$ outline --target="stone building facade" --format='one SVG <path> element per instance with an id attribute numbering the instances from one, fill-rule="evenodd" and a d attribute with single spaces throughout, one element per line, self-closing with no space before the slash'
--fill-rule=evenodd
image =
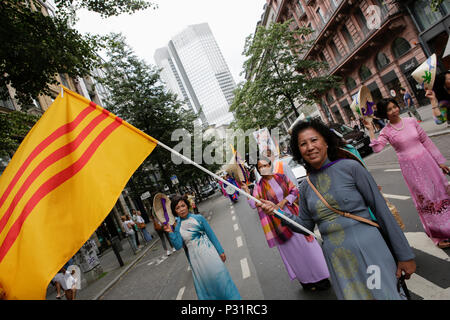
<path id="1" fill-rule="evenodd" d="M 427 55 L 431 54 L 429 48 L 424 47 L 423 35 L 438 25 L 442 34 L 440 43 L 445 43 L 449 33 L 447 21 L 450 7 L 444 3 L 440 9 L 440 13 L 417 14 L 417 7 L 425 7 L 429 1 L 424 0 L 408 1 L 354 0 L 267 0 L 267 4 L 275 13 L 275 21 L 280 22 L 293 18 L 292 28 L 309 27 L 315 31 L 306 38 L 302 37 L 299 41 L 313 40 L 313 45 L 305 55 L 305 59 L 325 61 L 330 65 L 326 73 L 342 77 L 341 86 L 326 93 L 317 106 L 323 120 L 327 122 L 349 123 L 352 112 L 349 106 L 361 85 L 367 85 L 376 101 L 384 97 L 394 97 L 403 106 L 403 99 L 399 92 L 400 87 L 407 88 L 412 94 L 416 104 L 427 104 L 427 100 L 424 96 L 424 91 L 419 88 L 411 75 L 412 71 L 426 59 Z M 428 29 L 421 27 L 421 19 L 428 23 Z M 439 64 L 445 67 L 444 59 L 438 58 Z"/>

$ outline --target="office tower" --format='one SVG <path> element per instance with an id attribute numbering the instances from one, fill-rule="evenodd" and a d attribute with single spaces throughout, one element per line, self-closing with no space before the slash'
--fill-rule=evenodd
<path id="1" fill-rule="evenodd" d="M 211 31 L 207 23 L 189 26 L 183 31 L 171 39 L 166 47 L 156 50 L 154 57 L 157 65 L 163 69 L 161 76 L 171 91 L 177 94 L 190 107 L 197 113 L 201 110 L 200 116 L 203 123 L 219 126 L 225 124 L 229 124 L 233 119 L 233 115 L 229 111 L 229 107 L 233 100 L 233 91 L 236 86 L 231 74 Z"/>

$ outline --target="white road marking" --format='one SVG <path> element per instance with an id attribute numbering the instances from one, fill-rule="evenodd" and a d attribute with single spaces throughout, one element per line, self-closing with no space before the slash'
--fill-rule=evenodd
<path id="1" fill-rule="evenodd" d="M 405 235 L 411 247 L 412 247 L 421 251 L 429 254 L 446 261 L 450 262 L 450 258 L 445 252 L 445 251 L 437 247 L 427 235 L 423 232 L 406 232 Z"/>
<path id="2" fill-rule="evenodd" d="M 383 171 L 387 172 L 398 172 L 402 170 L 400 169 L 387 169 Z"/>
<path id="3" fill-rule="evenodd" d="M 242 246 L 243 244 L 241 235 L 240 237 L 239 235 L 236 239 L 237 245 L 238 248 Z"/>
<path id="4" fill-rule="evenodd" d="M 233 229 L 234 227 L 234 231 L 237 231 L 239 228 L 238 224 L 234 224 Z"/>
<path id="5" fill-rule="evenodd" d="M 240 263 L 241 263 L 242 274 L 242 278 L 245 279 L 249 277 L 250 277 L 250 272 L 247 260 L 247 258 L 243 258 L 245 259 L 241 259 Z"/>
<path id="6" fill-rule="evenodd" d="M 406 281 L 409 290 L 426 300 L 450 300 L 450 288 L 442 288 L 417 274 L 413 274 L 410 279 Z M 405 235 L 411 247 L 446 261 L 450 261 L 450 257 L 443 250 L 438 248 L 424 232 L 406 232 Z"/>
<path id="7" fill-rule="evenodd" d="M 232 216 L 232 220 L 235 221 L 236 220 L 236 216 Z"/>
<path id="8" fill-rule="evenodd" d="M 191 270 L 190 266 L 188 266 L 187 271 L 190 271 Z"/>
<path id="9" fill-rule="evenodd" d="M 176 299 L 177 300 L 181 300 L 185 290 L 185 287 L 182 287 L 179 291 L 177 296 Z"/>
<path id="10" fill-rule="evenodd" d="M 450 288 L 444 289 L 438 286 L 417 274 L 413 274 L 410 279 L 406 281 L 409 290 L 413 292 L 426 300 L 450 300 Z"/>
<path id="11" fill-rule="evenodd" d="M 410 196 L 394 195 L 388 194 L 384 194 L 383 192 L 384 197 L 394 199 L 403 200 L 407 200 L 411 198 Z"/>

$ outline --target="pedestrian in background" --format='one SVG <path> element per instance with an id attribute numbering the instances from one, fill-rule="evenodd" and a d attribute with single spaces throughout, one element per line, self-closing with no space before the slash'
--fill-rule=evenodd
<path id="1" fill-rule="evenodd" d="M 352 115 L 350 123 L 350 127 L 354 130 L 361 131 L 361 125 L 359 120 L 356 120 Z"/>
<path id="2" fill-rule="evenodd" d="M 319 120 L 300 122 L 294 126 L 290 142 L 294 158 L 300 162 L 304 162 L 311 183 L 320 195 L 306 182 L 300 185 L 299 216 L 286 212 L 286 216 L 313 232 L 316 224 L 323 239 L 322 247 L 331 277 L 333 286 L 338 299 L 356 299 L 360 300 L 373 299 L 402 299 L 402 290 L 398 290 L 397 286 L 403 278 L 409 279 L 415 268 L 414 254 L 405 237 L 388 208 L 373 178 L 360 162 L 348 159 L 340 159 L 338 155 L 339 141 L 326 125 Z M 369 206 L 376 218 L 381 230 L 371 225 L 337 213 L 336 209 L 349 213 L 358 218 L 370 222 Z M 372 287 L 368 285 L 369 268 L 377 265 L 379 272 L 379 285 Z M 261 207 L 267 215 L 273 215 L 273 210 L 277 208 L 276 204 L 262 199 L 264 203 Z M 303 233 L 301 229 L 282 221 L 283 225 L 289 225 L 293 231 Z M 392 247 L 391 251 L 381 232 L 385 235 Z"/>
<path id="3" fill-rule="evenodd" d="M 190 265 L 193 277 L 195 289 L 199 300 L 240 300 L 241 297 L 225 265 L 226 256 L 222 247 L 216 236 L 205 218 L 201 215 L 194 214 L 190 212 L 189 202 L 186 197 L 176 196 L 171 200 L 171 210 L 176 216 L 176 225 L 174 229 L 167 225 L 164 226 L 164 231 L 168 233 L 171 241 L 176 249 L 180 249 L 184 247 L 187 258 Z"/>
<path id="4" fill-rule="evenodd" d="M 62 268 L 54 277 L 51 282 L 55 287 L 57 292 L 56 299 L 60 299 L 64 296 L 66 288 L 65 284 L 63 287 L 62 282 L 66 280 L 64 280 L 64 274 L 62 270 Z"/>
<path id="5" fill-rule="evenodd" d="M 186 194 L 191 207 L 192 208 L 193 208 L 195 214 L 199 214 L 199 209 L 198 211 L 197 205 L 195 201 L 195 194 L 192 190 L 192 192 L 189 192 Z"/>
<path id="6" fill-rule="evenodd" d="M 447 123 L 447 127 L 450 127 L 450 119 L 449 115 L 450 105 L 450 71 L 447 71 L 438 75 L 437 75 L 433 86 L 433 90 L 427 90 L 425 96 L 429 99 L 432 106 L 432 112 L 434 120 L 436 124 L 442 124 Z"/>
<path id="7" fill-rule="evenodd" d="M 371 140 L 371 146 L 374 152 L 381 152 L 388 142 L 394 149 L 398 158 L 402 174 L 411 194 L 426 233 L 439 248 L 450 248 L 450 198 L 448 184 L 445 174 L 450 173 L 450 169 L 445 165 L 446 160 L 441 153 L 414 118 L 400 118 L 400 105 L 393 99 L 382 99 L 377 105 L 379 115 L 389 120 L 388 124 L 376 139 L 372 128 L 367 126 Z"/>
<path id="8" fill-rule="evenodd" d="M 133 217 L 135 217 L 135 219 L 137 226 L 142 233 L 144 239 L 147 243 L 151 241 L 152 240 L 152 236 L 147 231 L 145 222 L 141 215 L 141 212 L 134 209 L 132 209 Z"/>
<path id="9" fill-rule="evenodd" d="M 401 89 L 400 87 L 400 92 L 403 96 L 403 99 L 406 107 L 408 111 L 409 116 L 412 117 L 411 112 L 420 124 L 421 121 L 422 123 L 422 119 L 415 106 L 411 95 L 408 90 L 402 87 Z"/>
<path id="10" fill-rule="evenodd" d="M 311 235 L 306 236 L 292 232 L 288 227 L 282 226 L 279 218 L 265 214 L 262 209 L 256 207 L 254 200 L 248 199 L 247 201 L 252 208 L 257 208 L 262 228 L 264 232 L 269 248 L 277 247 L 278 250 L 291 280 L 297 279 L 305 290 L 311 291 L 328 289 L 330 287 L 328 270 L 321 247 Z M 267 200 L 275 203 L 277 207 L 284 211 L 294 215 L 298 215 L 298 206 L 294 203 L 297 199 L 299 195 L 297 188 L 287 176 L 273 172 L 270 160 L 260 158 L 257 162 L 257 167 L 258 173 L 263 177 L 257 182 L 253 192 L 253 196 L 259 199 Z M 247 186 L 242 187 L 248 194 L 250 191 Z"/>
<path id="11" fill-rule="evenodd" d="M 237 203 L 239 199 L 239 195 L 238 191 L 235 191 L 232 189 L 234 191 L 231 195 L 227 192 L 226 192 L 232 203 Z M 227 173 L 225 177 L 225 180 L 229 182 L 231 184 L 239 188 L 239 187 L 236 181 L 231 175 Z M 228 185 L 225 185 L 225 192 L 226 190 Z"/>
<path id="12" fill-rule="evenodd" d="M 162 246 L 167 256 L 170 256 L 172 252 L 175 252 L 176 250 L 172 245 L 168 236 L 165 232 L 164 233 L 163 226 L 158 219 L 155 214 L 153 208 L 152 210 L 152 217 L 154 228 L 158 235 L 161 241 Z M 169 250 L 166 244 L 165 238 L 166 238 L 168 242 L 171 249 L 172 250 Z"/>
<path id="13" fill-rule="evenodd" d="M 132 247 L 134 253 L 140 251 L 137 244 L 135 231 L 134 228 L 134 223 L 130 218 L 126 218 L 128 217 L 124 215 L 120 217 L 122 221 L 122 226 L 130 241 L 129 241 Z"/>

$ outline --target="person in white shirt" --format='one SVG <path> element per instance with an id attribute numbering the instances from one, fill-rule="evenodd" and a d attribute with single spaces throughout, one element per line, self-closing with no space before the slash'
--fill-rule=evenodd
<path id="1" fill-rule="evenodd" d="M 151 241 L 152 239 L 152 237 L 148 232 L 146 228 L 145 220 L 142 218 L 141 213 L 140 211 L 136 211 L 135 209 L 132 209 L 133 217 L 140 231 L 142 232 L 144 239 L 147 243 Z"/>
<path id="2" fill-rule="evenodd" d="M 137 244 L 135 231 L 134 230 L 134 225 L 135 223 L 129 218 L 128 220 L 126 216 L 121 216 L 122 224 L 123 227 L 125 232 L 130 239 L 130 241 L 133 251 L 136 252 L 140 251 Z"/>

